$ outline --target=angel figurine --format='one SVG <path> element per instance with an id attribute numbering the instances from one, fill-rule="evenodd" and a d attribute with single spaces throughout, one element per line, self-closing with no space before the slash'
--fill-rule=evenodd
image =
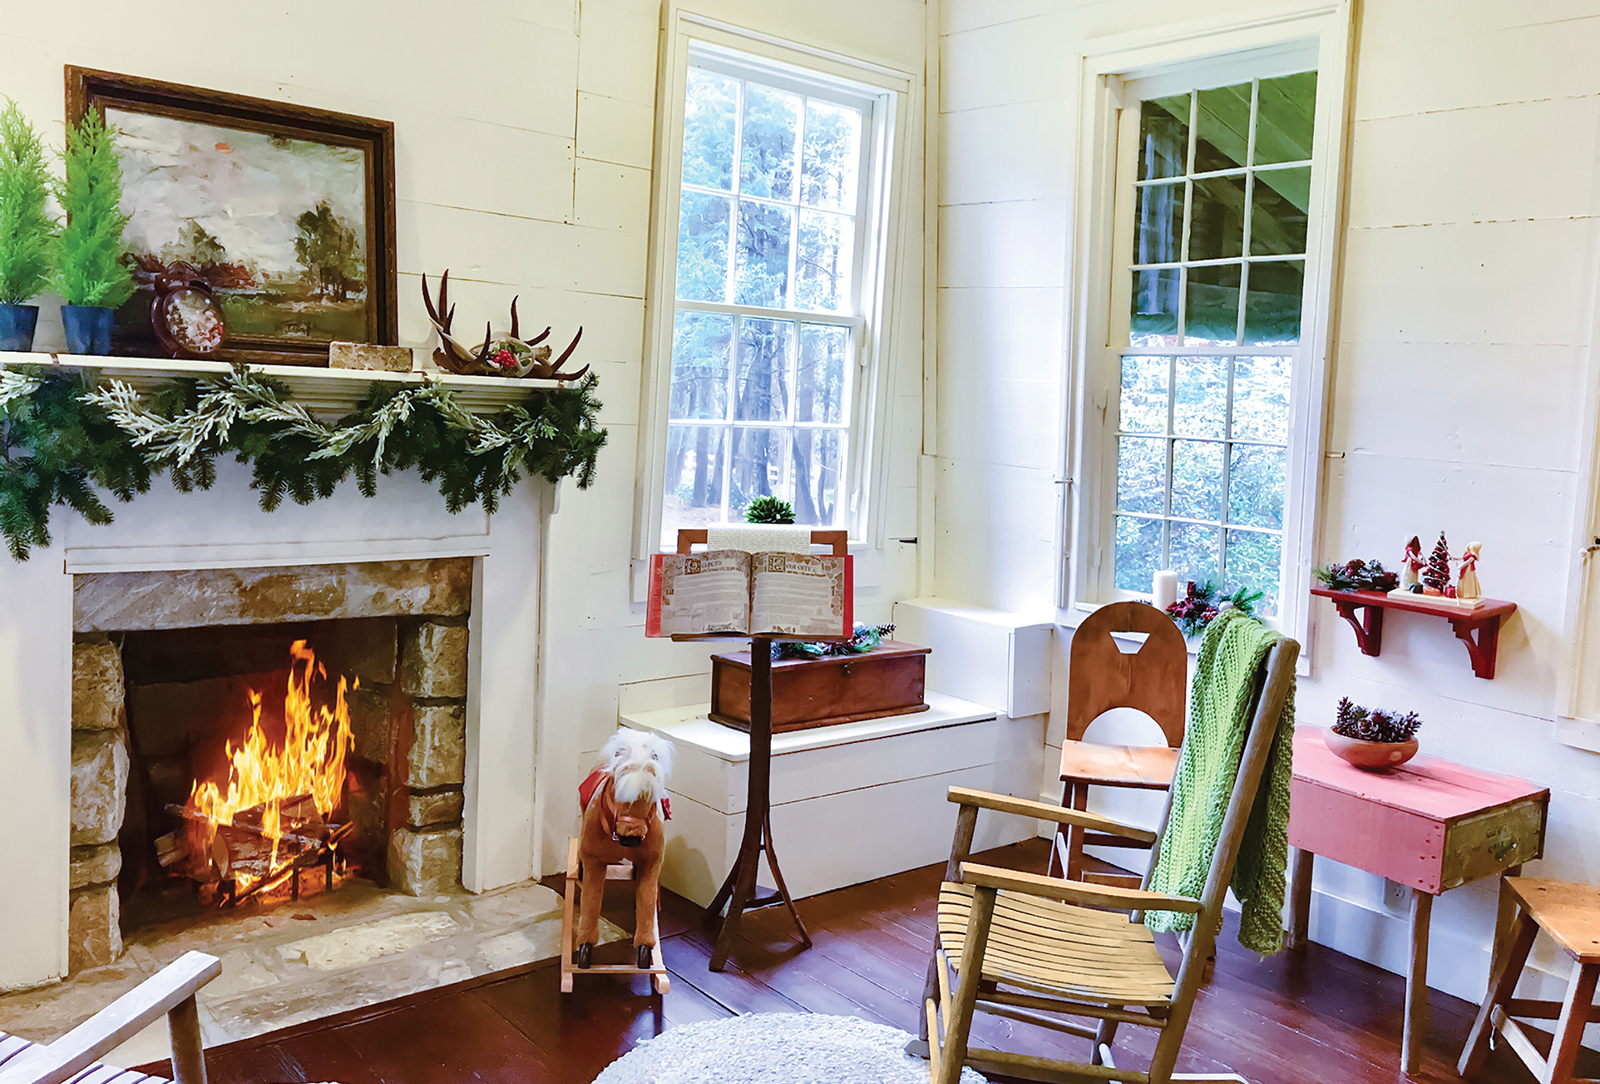
<path id="1" fill-rule="evenodd" d="M 1457 598 L 1465 600 L 1482 598 L 1476 567 L 1481 547 L 1481 542 L 1473 542 L 1466 547 L 1460 560 L 1460 567 L 1457 588 Z"/>
<path id="2" fill-rule="evenodd" d="M 1421 552 L 1421 545 L 1419 536 L 1414 535 L 1406 545 L 1401 562 L 1401 589 L 1411 591 L 1419 582 L 1419 574 L 1426 564 Z"/>

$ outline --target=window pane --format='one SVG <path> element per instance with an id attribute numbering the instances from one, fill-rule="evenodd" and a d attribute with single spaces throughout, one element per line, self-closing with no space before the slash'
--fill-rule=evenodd
<path id="1" fill-rule="evenodd" d="M 722 484 L 725 431 L 721 427 L 670 425 L 668 431 L 661 543 L 664 548 L 675 549 L 678 528 L 700 527 L 721 521 Z"/>
<path id="2" fill-rule="evenodd" d="M 1162 567 L 1162 543 L 1163 521 L 1156 519 L 1144 519 L 1117 515 L 1114 563 L 1116 588 L 1147 593 L 1151 591 L 1154 571 Z"/>
<path id="3" fill-rule="evenodd" d="M 1309 199 L 1310 169 L 1306 167 L 1266 171 L 1255 174 L 1251 218 L 1251 255 L 1296 255 L 1305 253 L 1306 247 Z"/>
<path id="4" fill-rule="evenodd" d="M 797 524 L 816 526 L 832 526 L 836 521 L 842 474 L 844 435 L 840 430 L 794 430 L 793 439 L 794 506 Z"/>
<path id="5" fill-rule="evenodd" d="M 731 466 L 729 513 L 730 521 L 741 521 L 750 502 L 760 496 L 774 496 L 787 500 L 791 499 L 786 460 L 788 453 L 788 430 L 780 428 L 754 427 L 738 427 L 733 430 L 733 452 Z"/>
<path id="6" fill-rule="evenodd" d="M 1173 263 L 1181 260 L 1185 183 L 1181 182 L 1141 186 L 1136 189 L 1136 224 L 1133 258 L 1134 264 Z"/>
<path id="7" fill-rule="evenodd" d="M 1171 524 L 1171 554 L 1169 567 L 1178 573 L 1179 582 L 1193 581 L 1198 585 L 1209 581 L 1218 582 L 1218 528 L 1175 522 Z"/>
<path id="8" fill-rule="evenodd" d="M 1178 324 L 1180 273 L 1178 269 L 1134 271 L 1130 304 L 1130 345 L 1152 347 L 1176 346 L 1178 342 Z"/>
<path id="9" fill-rule="evenodd" d="M 745 318 L 740 323 L 738 369 L 735 392 L 734 419 L 741 421 L 782 421 L 788 417 L 788 386 L 793 325 L 786 321 Z M 736 450 L 735 463 L 740 461 Z"/>
<path id="10" fill-rule="evenodd" d="M 729 357 L 733 320 L 727 316 L 681 311 L 675 317 L 674 346 L 669 403 L 669 417 L 674 420 L 689 419 L 725 419 L 727 415 Z"/>
<path id="11" fill-rule="evenodd" d="M 810 206 L 845 211 L 855 211 L 863 115 L 860 110 L 808 99 L 806 106 L 804 143 L 802 161 L 802 202 Z"/>
<path id="12" fill-rule="evenodd" d="M 1242 256 L 1245 194 L 1245 178 L 1241 175 L 1203 179 L 1194 181 L 1188 256 L 1188 260 L 1206 260 Z"/>
<path id="13" fill-rule="evenodd" d="M 788 208 L 740 200 L 739 206 L 735 303 L 768 307 L 786 307 L 791 233 L 792 211 Z"/>
<path id="14" fill-rule="evenodd" d="M 1230 523 L 1281 530 L 1283 526 L 1284 482 L 1286 451 L 1282 448 L 1243 445 L 1231 447 L 1228 494 Z"/>
<path id="15" fill-rule="evenodd" d="M 1182 518 L 1221 522 L 1221 506 L 1222 444 L 1179 440 L 1173 446 L 1173 486 L 1171 504 L 1171 515 Z"/>
<path id="16" fill-rule="evenodd" d="M 737 80 L 692 67 L 687 72 L 683 150 L 683 183 L 731 191 L 738 92 Z"/>
<path id="17" fill-rule="evenodd" d="M 743 194 L 786 200 L 794 199 L 794 161 L 801 102 L 800 96 L 747 82 L 741 140 L 741 190 Z"/>
<path id="18" fill-rule="evenodd" d="M 1161 357 L 1126 356 L 1122 360 L 1122 381 L 1119 422 L 1120 429 L 1127 432 L 1164 434 L 1167 430 L 1167 397 L 1168 359 Z"/>
<path id="19" fill-rule="evenodd" d="M 1260 81 L 1255 162 L 1265 163 L 1309 160 L 1312 156 L 1312 143 L 1317 72 L 1311 71 Z"/>
<path id="20" fill-rule="evenodd" d="M 1118 439 L 1119 451 L 1118 474 L 1118 510 L 1156 514 L 1163 514 L 1166 482 L 1166 441 L 1161 439 L 1123 437 Z"/>
<path id="21" fill-rule="evenodd" d="M 1241 586 L 1264 592 L 1264 598 L 1253 606 L 1255 614 L 1260 617 L 1272 617 L 1277 615 L 1279 607 L 1279 593 L 1281 538 L 1277 535 L 1250 531 L 1228 530 L 1227 535 L 1224 587 L 1225 592 L 1230 593 Z"/>
<path id="22" fill-rule="evenodd" d="M 1240 264 L 1223 264 L 1189 268 L 1188 273 L 1188 289 L 1184 343 L 1188 346 L 1236 343 L 1237 339 L 1238 296 L 1241 279 Z"/>
<path id="23" fill-rule="evenodd" d="M 1227 358 L 1179 357 L 1176 361 L 1176 384 L 1174 408 L 1174 433 L 1181 436 L 1221 438 L 1225 436 L 1227 405 Z"/>
<path id="24" fill-rule="evenodd" d="M 1199 173 L 1243 167 L 1247 159 L 1252 84 L 1247 82 L 1233 86 L 1199 91 L 1194 172 Z"/>
<path id="25" fill-rule="evenodd" d="M 1304 260 L 1251 263 L 1245 319 L 1244 343 L 1254 345 L 1289 345 L 1299 341 L 1301 330 L 1302 300 L 1304 280 Z"/>
<path id="26" fill-rule="evenodd" d="M 849 398 L 849 364 L 851 353 L 851 332 L 844 327 L 802 323 L 800 330 L 800 352 L 795 391 L 795 421 L 841 423 L 845 420 L 846 404 Z"/>
<path id="27" fill-rule="evenodd" d="M 1287 442 L 1290 389 L 1291 360 L 1286 357 L 1235 358 L 1232 424 L 1232 434 L 1236 439 Z"/>
<path id="28" fill-rule="evenodd" d="M 1183 94 L 1143 102 L 1140 113 L 1139 180 L 1180 176 L 1186 171 L 1191 95 Z"/>
<path id="29" fill-rule="evenodd" d="M 803 209 L 800 216 L 796 272 L 795 307 L 812 311 L 841 312 L 850 307 L 853 263 L 854 217 Z"/>
<path id="30" fill-rule="evenodd" d="M 678 248 L 677 297 L 682 300 L 721 302 L 726 301 L 727 253 L 731 199 L 685 191 L 681 195 Z"/>

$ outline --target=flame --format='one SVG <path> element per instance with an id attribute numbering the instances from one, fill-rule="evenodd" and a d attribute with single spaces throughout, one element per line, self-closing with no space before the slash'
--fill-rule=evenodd
<path id="1" fill-rule="evenodd" d="M 280 843 L 285 832 L 283 802 L 309 795 L 324 820 L 331 815 L 342 799 L 346 780 L 346 759 L 355 744 L 345 694 L 359 685 L 339 676 L 333 706 L 313 702 L 312 678 L 326 682 L 327 672 L 305 640 L 296 640 L 290 648 L 291 666 L 284 698 L 285 736 L 281 745 L 270 740 L 262 723 L 263 694 L 253 689 L 248 692 L 252 720 L 240 744 L 226 742 L 227 782 L 196 781 L 185 810 L 203 819 L 190 819 L 190 854 L 209 854 L 219 825 L 232 825 L 237 814 L 261 806 L 261 834 L 273 844 L 268 878 L 289 864 L 288 858 L 279 860 Z M 241 891 L 255 881 L 241 876 L 238 887 Z"/>

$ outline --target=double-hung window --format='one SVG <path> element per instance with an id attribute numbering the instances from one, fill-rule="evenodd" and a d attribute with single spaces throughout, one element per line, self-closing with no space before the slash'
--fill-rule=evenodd
<path id="1" fill-rule="evenodd" d="M 1121 120 L 1137 139 L 1119 158 L 1119 221 L 1115 239 L 1113 340 L 1119 356 L 1113 573 L 1117 590 L 1149 592 L 1155 569 L 1174 569 L 1181 579 L 1261 592 L 1258 613 L 1276 616 L 1281 592 L 1293 372 L 1301 353 L 1317 73 L 1303 71 L 1136 99 Z"/>
<path id="2" fill-rule="evenodd" d="M 683 80 L 681 139 L 676 177 L 675 256 L 660 263 L 653 301 L 658 325 L 655 365 L 665 367 L 664 409 L 657 414 L 655 543 L 670 549 L 680 528 L 739 521 L 752 500 L 770 495 L 792 503 L 798 524 L 855 528 L 868 443 L 863 419 L 869 408 L 866 363 L 883 263 L 885 95 L 837 78 L 752 55 L 698 45 L 690 50 Z M 671 307 L 670 348 L 661 308 Z"/>
<path id="3" fill-rule="evenodd" d="M 1303 635 L 1307 609 L 1302 603 L 1315 543 L 1315 509 L 1328 354 L 1344 99 L 1343 72 L 1348 40 L 1347 12 L 1310 8 L 1255 26 L 1206 28 L 1189 41 L 1151 34 L 1106 41 L 1103 54 L 1086 53 L 1085 122 L 1099 151 L 1085 162 L 1080 269 L 1092 286 L 1074 313 L 1084 351 L 1074 478 L 1082 486 L 1073 503 L 1071 600 L 1084 606 L 1150 594 L 1154 572 L 1170 568 L 1183 580 L 1260 593 L 1255 613 Z"/>

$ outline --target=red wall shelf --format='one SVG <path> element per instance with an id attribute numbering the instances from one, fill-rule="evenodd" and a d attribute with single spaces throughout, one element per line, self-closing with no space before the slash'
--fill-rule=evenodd
<path id="1" fill-rule="evenodd" d="M 1470 609 L 1432 600 L 1427 596 L 1398 597 L 1371 591 L 1343 591 L 1313 586 L 1310 594 L 1332 599 L 1340 616 L 1354 629 L 1361 652 L 1372 657 L 1381 653 L 1384 611 L 1389 609 L 1433 615 L 1449 621 L 1455 634 L 1466 645 L 1475 675 L 1485 679 L 1494 679 L 1499 631 L 1502 619 L 1517 611 L 1517 603 L 1484 598 L 1479 606 Z"/>

